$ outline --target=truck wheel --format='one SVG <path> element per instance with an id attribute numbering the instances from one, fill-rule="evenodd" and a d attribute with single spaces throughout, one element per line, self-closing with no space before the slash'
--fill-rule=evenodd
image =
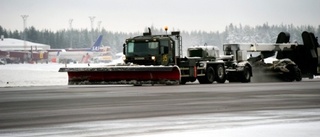
<path id="1" fill-rule="evenodd" d="M 179 84 L 184 85 L 186 84 L 186 80 L 180 80 Z"/>
<path id="2" fill-rule="evenodd" d="M 198 77 L 198 80 L 200 84 L 210 84 L 214 82 L 214 78 L 215 74 L 214 73 L 214 69 L 210 66 L 209 66 L 206 71 L 206 72 L 205 76 Z"/>
<path id="3" fill-rule="evenodd" d="M 241 82 L 243 83 L 247 83 L 251 81 L 250 70 L 248 66 L 245 66 L 243 72 L 242 71 Z"/>
<path id="4" fill-rule="evenodd" d="M 220 64 L 216 66 L 216 81 L 219 83 L 225 83 L 226 79 L 225 69 L 224 69 L 223 65 Z"/>
<path id="5" fill-rule="evenodd" d="M 283 77 L 284 81 L 288 82 L 292 82 L 296 79 L 296 75 L 295 70 L 293 65 L 287 65 L 286 68 L 290 71 L 288 72 L 283 73 L 284 79 Z"/>
<path id="6" fill-rule="evenodd" d="M 296 75 L 295 80 L 297 81 L 301 81 L 302 80 L 302 76 L 301 71 L 296 65 L 295 67 L 295 77 Z"/>
<path id="7" fill-rule="evenodd" d="M 229 83 L 236 82 L 238 81 L 234 78 L 230 78 L 228 79 Z"/>
<path id="8" fill-rule="evenodd" d="M 196 80 L 196 78 L 194 77 L 190 79 L 190 82 L 195 82 Z"/>

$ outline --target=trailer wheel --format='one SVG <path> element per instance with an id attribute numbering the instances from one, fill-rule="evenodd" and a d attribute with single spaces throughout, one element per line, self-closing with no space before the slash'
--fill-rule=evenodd
<path id="1" fill-rule="evenodd" d="M 295 80 L 297 81 L 301 81 L 302 80 L 302 76 L 301 71 L 296 65 L 295 67 L 295 76 L 296 76 Z"/>
<path id="2" fill-rule="evenodd" d="M 200 84 L 209 84 L 213 83 L 215 78 L 214 79 L 215 75 L 214 73 L 215 73 L 214 69 L 210 66 L 209 66 L 206 71 L 206 72 L 205 76 L 198 77 L 198 80 Z"/>
<path id="3" fill-rule="evenodd" d="M 290 71 L 286 73 L 284 73 L 284 80 L 288 82 L 293 82 L 294 80 L 299 81 L 303 80 L 302 79 L 301 73 L 300 69 L 296 66 L 292 65 L 287 65 L 286 68 Z"/>
<path id="4" fill-rule="evenodd" d="M 226 79 L 226 75 L 225 70 L 223 66 L 223 65 L 220 64 L 216 66 L 216 81 L 219 83 L 225 83 Z"/>
<path id="5" fill-rule="evenodd" d="M 245 66 L 243 72 L 242 71 L 241 81 L 242 83 L 246 83 L 251 82 L 250 70 L 248 66 Z"/>

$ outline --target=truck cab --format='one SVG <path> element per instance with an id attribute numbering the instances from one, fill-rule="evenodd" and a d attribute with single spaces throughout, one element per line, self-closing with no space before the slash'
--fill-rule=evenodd
<path id="1" fill-rule="evenodd" d="M 127 63 L 131 63 L 139 65 L 162 65 L 166 66 L 171 65 L 175 65 L 176 63 L 175 59 L 176 53 L 175 55 L 176 49 L 176 43 L 172 36 L 174 35 L 151 35 L 151 33 L 144 33 L 144 35 L 126 39 L 126 43 L 123 46 L 123 53 L 124 51 L 125 58 L 124 62 Z"/>

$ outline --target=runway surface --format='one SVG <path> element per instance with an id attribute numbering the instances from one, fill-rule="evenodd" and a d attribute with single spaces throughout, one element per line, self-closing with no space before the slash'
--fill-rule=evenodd
<path id="1" fill-rule="evenodd" d="M 273 123 L 320 122 L 320 80 L 305 80 L 301 82 L 259 83 L 236 83 L 214 84 L 203 85 L 197 83 L 184 85 L 170 86 L 157 85 L 135 86 L 128 85 L 124 86 L 119 85 L 97 86 L 62 86 L 28 87 L 0 88 L 0 136 L 130 136 L 134 135 L 160 133 L 165 132 L 208 129 L 217 129 L 227 127 L 232 127 L 254 125 L 263 125 Z"/>

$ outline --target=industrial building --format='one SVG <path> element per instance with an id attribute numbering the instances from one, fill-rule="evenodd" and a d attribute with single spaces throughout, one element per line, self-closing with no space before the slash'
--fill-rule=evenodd
<path id="1" fill-rule="evenodd" d="M 0 58 L 5 59 L 7 63 L 30 63 L 47 62 L 48 60 L 48 51 L 46 51 L 50 49 L 50 45 L 49 45 L 27 41 L 22 40 L 18 39 L 8 38 L 3 38 L 3 36 L 2 35 L 0 42 Z"/>

